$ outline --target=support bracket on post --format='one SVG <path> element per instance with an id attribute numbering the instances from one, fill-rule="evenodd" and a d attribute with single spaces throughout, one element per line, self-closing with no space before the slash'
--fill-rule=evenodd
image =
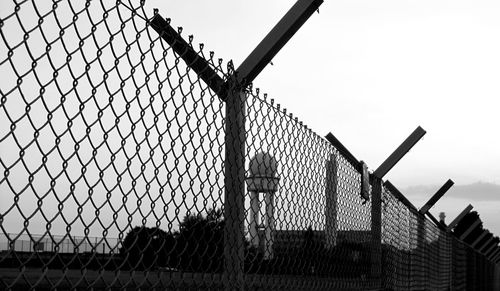
<path id="1" fill-rule="evenodd" d="M 483 254 L 487 257 L 489 257 L 490 256 L 492 251 L 497 247 L 498 247 L 498 242 L 497 244 L 493 244 L 488 248 L 486 250 Z"/>
<path id="2" fill-rule="evenodd" d="M 481 222 L 481 220 L 480 219 L 476 219 L 472 225 L 470 225 L 468 229 L 458 238 L 463 241 Z"/>
<path id="3" fill-rule="evenodd" d="M 484 230 L 481 234 L 471 245 L 471 247 L 475 248 L 478 243 L 490 232 L 486 230 Z"/>
<path id="4" fill-rule="evenodd" d="M 401 159 L 426 133 L 426 131 L 419 126 L 413 131 L 413 132 L 394 152 L 375 170 L 374 175 L 382 179 Z"/>
<path id="5" fill-rule="evenodd" d="M 213 91 L 223 100 L 225 100 L 227 96 L 228 85 L 217 73 L 206 60 L 195 51 L 191 44 L 187 43 L 177 31 L 170 26 L 169 22 L 165 20 L 162 16 L 156 13 L 150 21 L 150 25 L 160 36 L 164 40 L 168 43 L 175 53 L 181 57 L 184 61 L 210 88 Z"/>
<path id="6" fill-rule="evenodd" d="M 465 216 L 467 214 L 473 209 L 473 206 L 469 204 L 448 226 L 447 229 L 447 231 L 451 231 Z"/>
<path id="7" fill-rule="evenodd" d="M 238 68 L 235 73 L 237 83 L 243 88 L 249 85 L 272 59 L 300 28 L 319 7 L 323 2 L 323 0 L 298 0 L 258 45 L 243 62 Z M 222 100 L 226 100 L 231 80 L 224 81 L 204 58 L 198 55 L 191 45 L 184 40 L 176 30 L 171 27 L 169 23 L 162 17 L 156 13 L 149 23 L 153 29 L 159 33 L 160 35 L 186 63 Z"/>
<path id="8" fill-rule="evenodd" d="M 323 0 L 298 0 L 258 45 L 243 62 L 237 69 L 237 79 L 244 88 L 251 83 L 264 68 L 274 57 L 289 40 L 300 28 L 314 12 L 318 10 L 319 6 L 323 3 Z"/>
<path id="9" fill-rule="evenodd" d="M 492 254 L 491 259 L 494 262 L 498 259 L 500 258 L 500 247 Z"/>
<path id="10" fill-rule="evenodd" d="M 432 206 L 433 207 L 438 200 L 454 185 L 454 182 L 450 179 L 437 191 L 419 211 L 422 214 L 426 214 L 429 210 Z"/>
<path id="11" fill-rule="evenodd" d="M 477 250 L 482 253 L 486 250 L 486 249 L 489 244 L 493 241 L 494 237 L 492 236 Z"/>

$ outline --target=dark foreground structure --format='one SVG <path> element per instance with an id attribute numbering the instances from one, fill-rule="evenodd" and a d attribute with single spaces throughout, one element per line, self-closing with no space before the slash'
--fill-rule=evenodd
<path id="1" fill-rule="evenodd" d="M 194 46 L 192 36 L 185 36 L 157 11 L 145 11 L 144 1 L 19 1 L 3 5 L 0 14 L 0 95 L 0 290 L 195 290 L 202 289 L 223 290 L 500 290 L 499 240 L 489 233 L 473 239 L 478 222 L 449 226 L 435 220 L 428 210 L 416 209 L 384 176 L 425 132 L 419 127 L 373 174 L 331 134 L 321 137 L 250 83 L 316 10 L 322 1 L 299 0 L 239 68 L 217 59 L 202 44 Z"/>

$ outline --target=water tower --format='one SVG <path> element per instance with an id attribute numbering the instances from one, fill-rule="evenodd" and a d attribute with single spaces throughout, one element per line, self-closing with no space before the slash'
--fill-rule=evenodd
<path id="1" fill-rule="evenodd" d="M 264 259 L 271 259 L 273 256 L 273 250 L 275 223 L 274 218 L 274 195 L 278 188 L 279 177 L 277 175 L 277 162 L 275 158 L 269 154 L 264 152 L 260 152 L 250 159 L 249 166 L 249 175 L 246 179 L 248 191 L 250 192 L 250 213 L 249 232 L 251 245 L 258 247 L 260 242 L 258 230 L 260 206 L 259 194 L 262 193 L 265 195 L 265 204 L 266 208 L 265 215 L 265 230 L 264 253 Z"/>

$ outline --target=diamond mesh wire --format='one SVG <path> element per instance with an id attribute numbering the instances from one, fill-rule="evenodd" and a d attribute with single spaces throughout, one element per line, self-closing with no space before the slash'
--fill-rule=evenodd
<path id="1" fill-rule="evenodd" d="M 209 227 L 220 228 L 216 212 L 222 209 L 223 166 L 224 104 L 148 26 L 142 3 L 61 1 L 52 3 L 26 1 L 2 4 L 1 37 L 0 73 L 2 77 L 0 114 L 1 170 L 0 191 L 2 197 L 0 224 L 4 246 L 0 263 L 13 269 L 2 277 L 3 288 L 20 285 L 60 288 L 82 286 L 89 287 L 103 280 L 105 285 L 119 279 L 118 286 L 148 286 L 149 282 L 119 275 L 113 276 L 102 271 L 127 270 L 153 270 L 162 266 L 185 267 L 190 270 L 204 268 L 201 263 L 189 257 L 204 254 L 204 250 L 192 250 L 197 228 L 189 225 L 190 215 L 213 215 Z M 97 270 L 77 282 L 72 270 Z M 207 58 L 214 70 L 222 72 L 221 61 L 214 60 L 211 53 Z M 65 271 L 55 280 L 52 270 Z M 220 239 L 220 234 L 206 234 L 207 238 Z M 181 250 L 181 240 L 189 240 Z"/>
<path id="2" fill-rule="evenodd" d="M 495 270 L 494 264 L 476 250 L 472 248 L 438 227 L 419 213 L 412 205 L 408 205 L 403 201 L 399 200 L 396 195 L 386 188 L 383 193 L 382 220 L 383 271 L 382 286 L 391 290 L 494 290 Z"/>
<path id="3" fill-rule="evenodd" d="M 359 165 L 257 89 L 245 88 L 240 118 L 245 122 L 235 136 L 228 118 L 233 99 L 222 100 L 190 66 L 149 24 L 143 1 L 52 1 L 3 2 L 0 14 L 0 94 L 0 289 L 214 289 L 241 287 L 252 289 L 346 289 L 439 290 L 492 289 L 494 266 L 479 253 L 438 228 L 384 187 L 381 206 L 361 198 L 362 177 Z M 229 82 L 234 71 L 231 63 L 225 66 L 201 45 L 195 48 L 189 35 L 189 44 L 225 82 Z M 244 160 L 244 176 L 230 176 L 241 171 L 228 161 L 228 153 L 231 158 Z M 244 189 L 241 205 L 231 199 L 228 189 Z M 239 157 L 238 142 L 242 143 L 244 155 Z M 381 225 L 377 225 L 375 214 L 381 214 Z"/>
<path id="4" fill-rule="evenodd" d="M 412 256 L 414 253 L 412 246 L 411 228 L 410 219 L 411 211 L 400 201 L 395 198 L 388 190 L 384 188 L 382 199 L 383 200 L 382 213 L 382 243 L 384 246 L 383 252 L 384 280 L 384 284 L 394 290 L 411 290 L 412 283 L 408 278 L 412 275 L 411 268 Z"/>
<path id="5" fill-rule="evenodd" d="M 247 203 L 247 225 L 251 226 L 253 221 L 260 226 L 256 231 L 248 230 L 248 237 L 253 251 L 248 272 L 295 275 L 311 275 L 338 279 L 355 278 L 353 286 L 364 287 L 368 284 L 371 219 L 371 202 L 365 203 L 360 195 L 361 187 L 361 175 L 342 155 L 324 139 L 305 126 L 296 118 L 265 95 L 259 97 L 259 90 L 250 92 L 247 102 L 247 154 L 249 158 L 247 175 L 249 187 Z M 253 211 L 251 207 L 253 183 L 261 183 L 255 176 L 267 176 L 264 183 L 276 182 L 275 189 L 266 192 L 266 185 L 255 187 L 258 194 L 258 202 Z M 266 163 L 276 163 L 276 174 L 267 171 Z M 259 165 L 263 168 L 255 170 L 261 174 L 252 173 L 252 165 Z M 273 206 L 267 206 L 270 201 L 274 201 Z"/>

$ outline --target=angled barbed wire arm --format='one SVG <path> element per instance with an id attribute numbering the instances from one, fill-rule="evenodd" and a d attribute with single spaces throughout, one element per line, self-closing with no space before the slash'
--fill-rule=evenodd
<path id="1" fill-rule="evenodd" d="M 471 247 L 476 248 L 476 246 L 485 236 L 489 234 L 489 231 L 487 230 L 483 230 L 483 231 L 480 236 L 477 237 L 475 241 L 471 244 Z"/>
<path id="2" fill-rule="evenodd" d="M 427 202 L 423 205 L 419 211 L 422 214 L 426 214 L 429 210 L 430 208 L 434 206 L 437 201 L 442 198 L 445 193 L 454 185 L 454 183 L 450 178 Z"/>
<path id="3" fill-rule="evenodd" d="M 404 155 L 409 152 L 414 145 L 426 134 L 426 131 L 419 126 L 401 143 L 401 144 L 379 167 L 375 170 L 374 175 L 380 178 L 382 178 L 401 160 Z"/>
<path id="4" fill-rule="evenodd" d="M 481 224 L 481 220 L 478 218 L 465 230 L 466 231 L 459 236 L 460 240 L 464 240 L 475 228 Z"/>
<path id="5" fill-rule="evenodd" d="M 159 14 L 157 12 L 150 21 L 151 27 L 159 34 L 161 38 L 167 42 L 171 47 L 185 62 L 221 99 L 226 100 L 228 92 L 227 92 L 229 84 L 225 84 L 225 82 L 212 67 L 208 61 L 207 61 L 195 51 L 190 43 L 186 42 L 178 32 L 171 27 L 170 23 Z"/>
<path id="6" fill-rule="evenodd" d="M 447 226 L 447 230 L 448 232 L 452 230 L 465 216 L 466 215 L 473 209 L 473 206 L 469 204 L 451 223 Z"/>

